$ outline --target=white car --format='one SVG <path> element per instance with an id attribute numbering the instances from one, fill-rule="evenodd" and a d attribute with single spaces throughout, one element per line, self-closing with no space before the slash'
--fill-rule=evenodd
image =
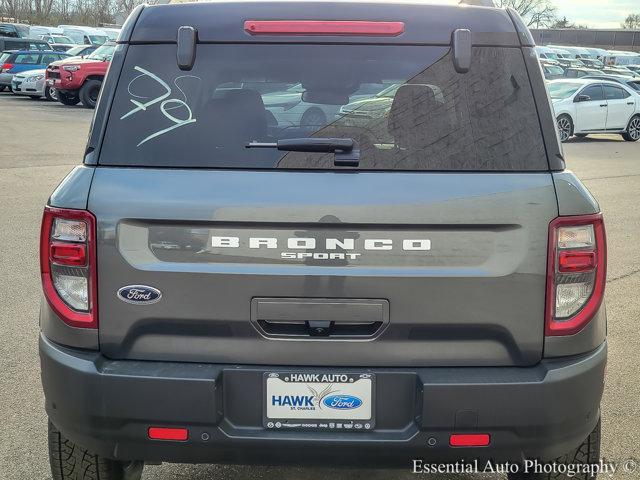
<path id="1" fill-rule="evenodd" d="M 573 79 L 571 80 L 555 80 L 548 83 L 548 88 L 554 108 L 560 137 L 563 142 L 574 136 L 583 137 L 589 134 L 621 134 L 625 141 L 640 141 L 640 97 L 625 85 L 609 81 L 589 79 Z"/>
<path id="2" fill-rule="evenodd" d="M 37 69 L 22 72 L 15 74 L 12 78 L 12 90 L 14 94 L 28 96 L 34 99 L 38 99 L 44 97 L 48 100 L 53 101 L 58 101 L 57 92 L 52 88 L 46 85 L 45 80 L 45 69 Z"/>

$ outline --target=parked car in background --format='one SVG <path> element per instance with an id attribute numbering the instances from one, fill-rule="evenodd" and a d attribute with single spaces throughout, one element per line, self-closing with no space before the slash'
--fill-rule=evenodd
<path id="1" fill-rule="evenodd" d="M 29 70 L 14 75 L 12 81 L 12 89 L 14 94 L 30 96 L 33 99 L 38 99 L 44 97 L 48 100 L 57 101 L 57 94 L 56 90 L 46 85 L 45 76 L 45 69 L 38 69 L 36 70 Z"/>
<path id="2" fill-rule="evenodd" d="M 535 49 L 536 53 L 540 59 L 551 60 L 557 60 L 558 58 L 558 54 L 552 49 L 548 47 L 544 46 L 536 46 Z"/>
<path id="3" fill-rule="evenodd" d="M 93 109 L 96 105 L 102 82 L 105 76 L 115 49 L 115 44 L 109 43 L 100 47 L 85 58 L 76 57 L 52 63 L 47 67 L 46 74 L 47 85 L 54 88 L 58 91 L 58 100 L 65 105 L 75 105 L 81 102 L 84 107 Z"/>
<path id="4" fill-rule="evenodd" d="M 564 70 L 564 77 L 569 78 L 579 78 L 590 75 L 597 75 L 601 73 L 598 69 L 591 69 L 584 67 L 579 67 L 575 68 L 573 67 L 569 67 Z"/>
<path id="5" fill-rule="evenodd" d="M 68 36 L 77 44 L 92 45 L 96 45 L 100 46 L 109 40 L 108 36 L 104 31 L 92 27 L 88 27 L 69 25 L 58 25 L 63 31 L 64 35 Z"/>
<path id="6" fill-rule="evenodd" d="M 573 58 L 564 58 L 560 57 L 557 61 L 563 68 L 581 68 L 585 67 L 585 64 L 580 60 Z"/>
<path id="7" fill-rule="evenodd" d="M 100 46 L 94 45 L 76 45 L 71 48 L 66 52 L 72 57 L 81 57 L 89 55 L 96 50 Z"/>
<path id="8" fill-rule="evenodd" d="M 284 90 L 263 94 L 262 99 L 267 110 L 273 114 L 279 125 L 288 125 L 294 127 L 320 127 L 326 125 L 327 120 L 334 118 L 342 104 L 332 104 L 320 102 L 315 102 L 304 95 L 305 90 L 301 84 L 289 84 Z M 388 85 L 380 83 L 366 83 L 361 85 L 359 89 L 350 96 L 347 101 L 353 101 L 373 95 L 385 89 Z"/>
<path id="9" fill-rule="evenodd" d="M 67 51 L 71 48 L 76 45 L 74 41 L 69 37 L 62 34 L 44 34 L 37 37 L 49 43 L 53 50 L 60 51 Z"/>
<path id="10" fill-rule="evenodd" d="M 15 38 L 29 38 L 29 28 L 27 25 L 16 23 L 8 23 L 0 22 L 0 36 Z"/>
<path id="11" fill-rule="evenodd" d="M 113 28 L 101 27 L 101 30 L 105 32 L 107 35 L 109 39 L 109 41 L 116 41 L 121 29 L 116 28 Z"/>
<path id="12" fill-rule="evenodd" d="M 555 79 L 564 78 L 565 72 L 563 68 L 557 64 L 552 64 L 545 62 L 541 62 L 541 65 L 545 79 L 547 80 L 551 80 Z"/>
<path id="13" fill-rule="evenodd" d="M 575 79 L 549 81 L 548 88 L 554 108 L 561 140 L 566 141 L 572 136 L 584 137 L 588 134 L 619 133 L 627 141 L 640 141 L 640 100 L 633 90 L 624 85 L 610 81 L 590 79 Z"/>
<path id="14" fill-rule="evenodd" d="M 580 58 L 580 60 L 586 67 L 600 70 L 604 68 L 604 64 L 601 60 L 592 58 Z"/>
<path id="15" fill-rule="evenodd" d="M 618 51 L 614 50 L 609 52 L 609 62 L 616 66 L 620 66 L 633 65 L 640 64 L 640 54 L 634 52 L 622 51 Z"/>
<path id="16" fill-rule="evenodd" d="M 565 56 L 569 56 L 569 58 L 575 58 L 579 59 L 586 58 L 597 58 L 587 49 L 582 47 L 568 46 L 552 45 L 548 45 L 548 48 L 552 49 L 561 50 Z"/>
<path id="17" fill-rule="evenodd" d="M 627 65 L 626 68 L 632 71 L 638 75 L 640 76 L 640 65 Z"/>
<path id="18" fill-rule="evenodd" d="M 7 37 L 0 37 L 0 52 L 10 50 L 36 50 L 45 51 L 52 50 L 51 46 L 46 42 L 40 39 Z"/>
<path id="19" fill-rule="evenodd" d="M 7 51 L 0 53 L 0 91 L 10 88 L 13 76 L 18 73 L 30 70 L 46 68 L 48 64 L 62 59 L 69 56 L 65 53 L 51 50 L 47 51 L 34 51 L 21 50 L 17 51 Z"/>
<path id="20" fill-rule="evenodd" d="M 628 77 L 635 77 L 636 73 L 623 66 L 607 66 L 603 68 L 601 73 L 616 75 Z"/>
<path id="21" fill-rule="evenodd" d="M 595 58 L 600 60 L 601 62 L 608 55 L 608 51 L 603 49 L 592 47 L 586 47 L 584 48 L 592 54 L 591 58 Z"/>
<path id="22" fill-rule="evenodd" d="M 605 75 L 601 74 L 599 75 L 592 75 L 582 78 L 610 81 L 626 85 L 640 95 L 640 77 L 630 77 L 615 75 Z"/>

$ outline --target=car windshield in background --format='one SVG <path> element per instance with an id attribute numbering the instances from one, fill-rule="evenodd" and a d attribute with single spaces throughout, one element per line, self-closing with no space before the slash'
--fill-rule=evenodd
<path id="1" fill-rule="evenodd" d="M 96 35 L 90 35 L 88 36 L 92 44 L 97 45 L 101 45 L 108 41 L 110 39 L 106 36 Z"/>
<path id="2" fill-rule="evenodd" d="M 636 91 L 640 92 L 640 80 L 636 81 L 632 81 L 626 82 L 628 86 Z"/>
<path id="3" fill-rule="evenodd" d="M 68 54 L 74 56 L 78 55 L 87 47 L 81 46 L 76 46 L 78 47 L 73 47 L 68 50 L 67 51 Z"/>
<path id="4" fill-rule="evenodd" d="M 69 37 L 63 36 L 51 36 L 53 43 L 60 44 L 74 44 L 73 39 L 72 41 Z"/>
<path id="5" fill-rule="evenodd" d="M 550 83 L 548 86 L 550 95 L 552 99 L 564 99 L 569 97 L 573 95 L 583 84 L 571 83 L 567 83 L 561 82 L 559 83 Z"/>
<path id="6" fill-rule="evenodd" d="M 432 46 L 352 45 L 199 45 L 194 70 L 181 72 L 176 65 L 175 45 L 130 45 L 111 110 L 99 163 L 105 165 L 248 168 L 334 169 L 334 153 L 315 153 L 246 148 L 250 142 L 268 142 L 296 138 L 349 138 L 357 142 L 360 169 L 411 170 L 548 170 L 548 166 L 530 86 L 520 49 L 504 48 L 474 48 L 470 73 L 456 73 L 449 47 Z"/>
<path id="7" fill-rule="evenodd" d="M 89 59 L 101 61 L 110 61 L 113 56 L 115 49 L 115 44 L 110 44 L 108 45 L 104 45 L 98 48 L 93 52 L 86 57 Z"/>

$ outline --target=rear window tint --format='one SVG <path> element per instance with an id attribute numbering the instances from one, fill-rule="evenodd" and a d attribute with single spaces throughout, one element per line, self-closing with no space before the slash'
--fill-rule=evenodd
<path id="1" fill-rule="evenodd" d="M 39 56 L 38 52 L 33 54 L 18 54 L 15 59 L 13 63 L 20 64 L 38 64 L 39 60 Z"/>
<path id="2" fill-rule="evenodd" d="M 539 171 L 548 169 L 538 118 L 521 50 L 514 48 L 474 47 L 472 66 L 468 74 L 455 73 L 449 47 L 380 45 L 331 45 L 199 44 L 194 68 L 186 73 L 177 69 L 175 45 L 131 45 L 127 54 L 107 124 L 99 161 L 103 165 L 222 168 L 334 169 L 334 154 L 285 152 L 274 149 L 246 149 L 247 142 L 274 142 L 280 139 L 308 137 L 353 138 L 360 149 L 360 169 L 405 170 L 446 170 Z"/>

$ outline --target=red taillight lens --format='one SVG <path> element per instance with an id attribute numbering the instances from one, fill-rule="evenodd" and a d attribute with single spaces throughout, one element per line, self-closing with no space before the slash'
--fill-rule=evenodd
<path id="1" fill-rule="evenodd" d="M 86 265 L 86 246 L 83 244 L 73 244 L 58 242 L 52 242 L 50 245 L 50 260 L 56 264 L 61 265 L 78 266 L 82 266 Z"/>
<path id="2" fill-rule="evenodd" d="M 148 435 L 149 439 L 157 440 L 178 441 L 184 441 L 188 440 L 188 430 L 185 428 L 175 428 L 153 427 L 148 428 Z"/>
<path id="3" fill-rule="evenodd" d="M 8 63 L 4 63 L 0 68 L 0 72 L 6 72 L 10 70 L 14 67 L 14 64 Z"/>
<path id="4" fill-rule="evenodd" d="M 405 27 L 404 22 L 366 21 L 313 21 L 305 20 L 289 21 L 267 20 L 263 21 L 257 20 L 249 20 L 244 23 L 244 30 L 252 35 L 321 35 L 374 36 L 397 36 L 403 33 Z"/>
<path id="5" fill-rule="evenodd" d="M 593 270 L 596 266 L 596 253 L 593 251 L 560 251 L 558 257 L 558 270 L 560 273 L 575 272 L 584 272 Z"/>
<path id="6" fill-rule="evenodd" d="M 60 318 L 70 326 L 82 328 L 98 328 L 97 313 L 96 250 L 95 237 L 95 218 L 89 211 L 56 208 L 47 206 L 44 211 L 41 232 L 40 258 L 42 283 L 45 296 L 49 305 Z"/>
<path id="7" fill-rule="evenodd" d="M 488 446 L 490 443 L 490 435 L 486 434 L 452 434 L 450 437 L 450 446 L 455 447 L 479 447 Z"/>
<path id="8" fill-rule="evenodd" d="M 550 223 L 549 234 L 547 281 L 546 322 L 545 334 L 549 336 L 572 335 L 583 329 L 596 314 L 603 300 L 606 280 L 606 236 L 602 214 L 580 216 L 560 217 Z"/>

